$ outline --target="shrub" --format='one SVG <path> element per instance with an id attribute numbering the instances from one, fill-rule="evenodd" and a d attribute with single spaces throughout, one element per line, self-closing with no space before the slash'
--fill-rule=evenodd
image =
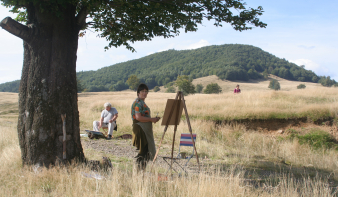
<path id="1" fill-rule="evenodd" d="M 280 84 L 276 79 L 272 79 L 269 84 L 268 88 L 273 89 L 277 91 L 278 90 L 280 90 Z"/>
<path id="2" fill-rule="evenodd" d="M 175 93 L 176 89 L 172 86 L 171 86 L 167 88 L 166 93 Z"/>
<path id="3" fill-rule="evenodd" d="M 312 148 L 316 150 L 322 148 L 326 149 L 335 148 L 337 151 L 338 149 L 338 145 L 336 140 L 328 133 L 324 131 L 318 130 L 313 130 L 309 133 L 304 135 L 300 135 L 296 133 L 292 133 L 289 137 L 289 139 L 293 140 L 293 139 L 297 138 L 300 144 L 309 144 Z"/>
<path id="4" fill-rule="evenodd" d="M 157 92 L 161 89 L 157 86 L 154 87 L 154 92 Z"/>
<path id="5" fill-rule="evenodd" d="M 297 87 L 297 89 L 305 89 L 306 87 L 306 85 L 304 84 L 299 84 Z"/>
<path id="6" fill-rule="evenodd" d="M 208 84 L 205 89 L 204 92 L 206 94 L 218 93 L 222 92 L 222 90 L 220 86 L 216 83 L 210 83 L 212 84 Z"/>
<path id="7" fill-rule="evenodd" d="M 201 84 L 197 84 L 195 88 L 195 90 L 197 93 L 201 93 L 203 89 L 203 85 Z"/>

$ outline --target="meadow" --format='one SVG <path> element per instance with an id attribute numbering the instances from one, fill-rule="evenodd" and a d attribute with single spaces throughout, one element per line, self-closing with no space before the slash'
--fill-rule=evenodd
<path id="1" fill-rule="evenodd" d="M 281 84 L 282 90 L 278 91 L 267 90 L 265 82 L 257 82 L 256 86 L 241 84 L 242 94 L 234 95 L 230 90 L 234 84 L 229 84 L 229 91 L 214 95 L 198 94 L 190 95 L 185 97 L 187 107 L 193 131 L 198 136 L 196 146 L 202 166 L 201 173 L 194 172 L 185 177 L 176 177 L 165 179 L 159 179 L 158 173 L 163 173 L 163 167 L 155 164 L 155 168 L 151 172 L 148 165 L 146 173 L 137 173 L 133 159 L 123 158 L 117 158 L 104 152 L 99 152 L 89 149 L 83 149 L 87 159 L 97 159 L 103 156 L 112 158 L 114 168 L 109 172 L 98 171 L 94 179 L 87 175 L 95 175 L 90 169 L 82 164 L 75 163 L 68 167 L 58 166 L 49 169 L 33 166 L 21 166 L 20 150 L 16 131 L 18 94 L 0 93 L 0 183 L 1 196 L 336 196 L 338 183 L 338 156 L 336 138 L 337 130 L 338 88 L 326 88 L 309 84 L 306 89 L 297 90 L 294 85 L 287 89 L 287 84 Z M 130 114 L 130 105 L 136 97 L 136 93 L 131 91 L 118 92 L 80 93 L 78 99 L 81 132 L 92 127 L 92 121 L 98 119 L 104 103 L 109 101 L 119 111 L 118 130 L 114 136 L 131 132 L 132 124 Z M 284 119 L 305 118 L 306 122 L 281 128 L 284 132 L 279 134 L 277 130 L 252 130 L 241 124 L 216 124 L 216 120 L 250 120 L 261 119 L 267 122 L 271 119 Z M 150 92 L 145 102 L 150 106 L 152 114 L 162 116 L 165 108 L 166 100 L 176 98 L 174 93 Z M 173 137 L 173 128 L 169 127 L 159 154 L 168 154 L 171 149 L 171 144 Z M 158 144 L 165 128 L 160 123 L 154 124 L 155 143 Z M 182 118 L 177 130 L 178 134 L 189 132 L 185 118 Z M 303 141 L 307 135 L 315 136 L 311 134 L 319 134 L 318 138 L 311 138 L 312 142 L 322 142 L 321 146 L 315 146 L 307 141 Z M 330 118 L 332 124 L 313 124 L 317 120 Z M 196 159 L 191 159 L 191 167 L 196 168 Z M 87 138 L 83 138 L 84 142 L 91 141 Z M 327 135 L 329 139 L 319 138 Z M 131 146 L 131 140 L 125 142 Z"/>

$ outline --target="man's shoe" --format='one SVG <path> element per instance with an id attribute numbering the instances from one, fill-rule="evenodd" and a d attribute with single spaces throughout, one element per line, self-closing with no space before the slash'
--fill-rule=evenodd
<path id="1" fill-rule="evenodd" d="M 112 138 L 112 136 L 110 135 L 108 135 L 107 140 L 111 140 Z"/>

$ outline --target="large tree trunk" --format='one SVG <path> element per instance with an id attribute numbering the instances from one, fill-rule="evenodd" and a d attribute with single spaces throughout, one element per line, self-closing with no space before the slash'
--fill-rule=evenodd
<path id="1" fill-rule="evenodd" d="M 79 28 L 76 21 L 75 12 L 75 6 L 69 6 L 63 10 L 60 16 L 45 11 L 42 13 L 33 6 L 27 7 L 28 17 L 28 26 L 19 24 L 9 18 L 3 20 L 1 26 L 10 32 L 24 40 L 24 59 L 19 94 L 19 111 L 18 126 L 17 126 L 23 164 L 33 165 L 37 164 L 47 166 L 54 165 L 58 160 L 62 162 L 69 161 L 74 159 L 83 160 L 84 156 L 80 140 L 79 127 L 79 115 L 77 103 L 76 58 Z M 63 144 L 62 140 L 63 132 L 63 123 L 61 118 L 61 114 L 66 114 L 66 127 L 67 137 L 66 146 L 66 160 L 63 160 Z"/>

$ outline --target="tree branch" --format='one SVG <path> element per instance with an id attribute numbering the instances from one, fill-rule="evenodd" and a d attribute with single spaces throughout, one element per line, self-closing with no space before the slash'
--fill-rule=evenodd
<path id="1" fill-rule="evenodd" d="M 9 17 L 7 17 L 3 19 L 0 24 L 1 27 L 10 33 L 28 42 L 30 39 L 31 41 L 31 36 L 29 32 L 29 28 L 27 26 L 23 25 Z"/>
<path id="2" fill-rule="evenodd" d="M 85 28 L 86 24 L 86 17 L 88 13 L 88 10 L 86 6 L 83 6 L 79 12 L 76 17 L 77 23 L 78 27 L 79 25 L 79 30 Z"/>

